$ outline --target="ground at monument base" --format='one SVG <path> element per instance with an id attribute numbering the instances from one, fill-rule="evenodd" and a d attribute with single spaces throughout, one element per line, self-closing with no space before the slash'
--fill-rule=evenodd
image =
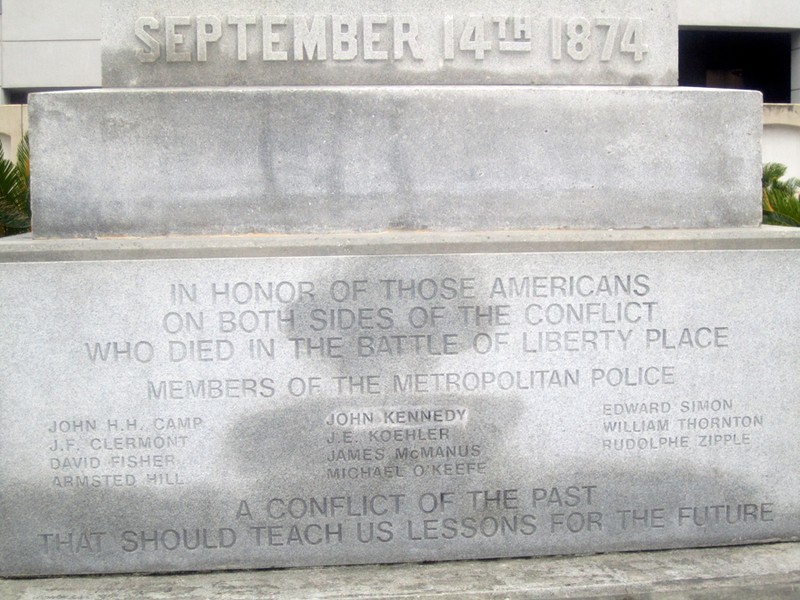
<path id="1" fill-rule="evenodd" d="M 129 600 L 211 599 L 230 600 L 366 598 L 393 599 L 445 599 L 468 598 L 506 599 L 537 598 L 660 600 L 735 600 L 800 598 L 800 542 L 768 545 L 597 555 L 593 556 L 368 566 L 157 576 L 112 576 L 0 581 L 0 598 L 7 600 Z"/>

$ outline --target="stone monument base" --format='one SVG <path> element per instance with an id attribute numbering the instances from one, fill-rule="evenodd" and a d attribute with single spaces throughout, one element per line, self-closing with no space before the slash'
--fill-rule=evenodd
<path id="1" fill-rule="evenodd" d="M 366 87 L 139 90 L 102 90 L 41 94 L 31 98 L 31 146 L 36 176 L 32 181 L 34 232 L 39 237 L 139 236 L 325 232 L 371 232 L 388 230 L 467 231 L 552 228 L 601 229 L 755 227 L 762 221 L 758 202 L 760 171 L 761 96 L 754 92 L 677 88 L 552 87 L 510 86 Z"/>
<path id="2" fill-rule="evenodd" d="M 1 499 L 3 576 L 204 570 L 426 561 L 643 550 L 795 540 L 800 536 L 798 409 L 798 291 L 793 273 L 800 257 L 800 230 L 762 228 L 744 230 L 291 236 L 44 241 L 16 240 L 0 242 L 0 269 L 6 329 L 0 343 L 0 418 L 4 424 L 0 469 L 6 492 Z"/>

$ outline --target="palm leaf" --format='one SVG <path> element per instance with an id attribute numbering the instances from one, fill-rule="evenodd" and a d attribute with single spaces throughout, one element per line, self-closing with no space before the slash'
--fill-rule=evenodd
<path id="1" fill-rule="evenodd" d="M 30 229 L 31 212 L 30 205 L 30 167 L 28 138 L 26 134 L 18 148 L 16 164 L 6 158 L 0 145 L 0 225 L 9 233 L 21 233 Z"/>
<path id="2" fill-rule="evenodd" d="M 787 169 L 785 165 L 774 163 L 768 163 L 763 166 L 762 175 L 762 197 L 763 219 L 765 224 L 800 227 L 800 200 L 798 200 L 798 192 L 800 192 L 800 179 L 790 178 L 786 180 L 781 180 Z"/>
<path id="3" fill-rule="evenodd" d="M 787 170 L 787 166 L 779 163 L 765 163 L 762 168 L 762 187 L 765 188 L 769 187 L 782 178 L 785 174 Z"/>

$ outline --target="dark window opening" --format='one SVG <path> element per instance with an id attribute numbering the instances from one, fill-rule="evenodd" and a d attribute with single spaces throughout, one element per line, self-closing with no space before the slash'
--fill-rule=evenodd
<path id="1" fill-rule="evenodd" d="M 8 96 L 9 104 L 27 104 L 28 100 L 28 92 L 26 91 L 8 90 Z"/>
<path id="2" fill-rule="evenodd" d="M 763 93 L 765 103 L 789 103 L 791 99 L 791 33 L 775 32 L 720 31 L 702 30 L 680 30 L 679 35 L 679 84 L 683 86 L 731 88 L 757 90 Z"/>

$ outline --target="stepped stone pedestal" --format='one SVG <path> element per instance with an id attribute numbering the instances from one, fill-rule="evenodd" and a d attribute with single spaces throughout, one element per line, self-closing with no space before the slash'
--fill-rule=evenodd
<path id="1" fill-rule="evenodd" d="M 103 235 L 232 234 L 408 230 L 463 231 L 552 228 L 687 228 L 756 226 L 760 221 L 760 170 L 761 98 L 759 93 L 660 88 L 450 86 L 446 87 L 376 87 L 143 90 L 108 90 L 40 95 L 32 100 L 33 150 L 38 156 L 34 181 L 35 235 L 45 237 L 91 237 Z M 76 138 L 86 142 L 83 152 L 70 154 Z"/>
<path id="2" fill-rule="evenodd" d="M 759 227 L 760 100 L 757 93 L 675 89 L 677 42 L 672 2 L 513 3 L 388 7 L 375 2 L 296 6 L 141 1 L 105 4 L 105 81 L 117 89 L 40 95 L 31 100 L 34 239 L 0 242 L 0 302 L 7 316 L 0 365 L 1 571 L 4 576 L 183 571 L 472 559 L 732 545 L 800 538 L 797 341 L 799 292 L 793 281 L 800 241 L 797 231 Z"/>

